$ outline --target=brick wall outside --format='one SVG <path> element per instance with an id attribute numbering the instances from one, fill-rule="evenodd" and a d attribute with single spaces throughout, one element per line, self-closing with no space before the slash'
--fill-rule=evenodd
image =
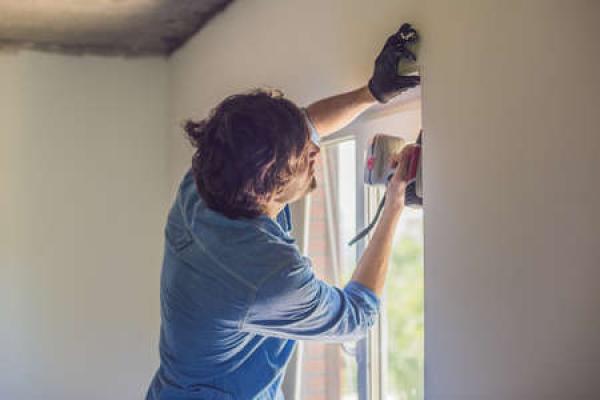
<path id="1" fill-rule="evenodd" d="M 302 376 L 302 384 L 301 388 L 302 400 L 338 400 L 341 395 L 340 384 L 342 361 L 340 357 L 339 345 L 322 343 L 317 341 L 305 341 L 303 345 Z M 311 202 L 309 220 L 309 239 L 308 254 L 312 261 L 315 273 L 320 278 L 331 283 L 331 272 L 332 258 L 328 241 L 327 229 L 325 194 L 323 188 L 323 169 L 320 161 L 316 169 L 316 175 L 319 186 L 311 195 Z"/>

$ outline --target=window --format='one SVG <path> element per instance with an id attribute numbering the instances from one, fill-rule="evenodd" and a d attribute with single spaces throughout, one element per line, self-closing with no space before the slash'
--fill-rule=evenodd
<path id="1" fill-rule="evenodd" d="M 323 148 L 316 172 L 319 186 L 311 195 L 307 214 L 309 235 L 307 251 L 312 260 L 316 275 L 331 284 L 342 286 L 348 281 L 356 264 L 356 249 L 342 244 L 342 241 L 349 241 L 356 231 L 356 206 L 355 195 L 356 179 L 355 144 L 352 139 L 341 143 Z M 325 344 L 308 341 L 302 344 L 301 369 L 301 399 L 306 400 L 353 400 L 359 398 L 359 373 L 367 369 L 363 365 L 365 359 L 360 352 L 365 344 Z"/>
<path id="2" fill-rule="evenodd" d="M 364 400 L 368 399 L 423 400 L 423 234 L 422 211 L 406 208 L 395 235 L 389 275 L 383 300 L 381 317 L 366 339 L 353 344 L 327 344 L 307 341 L 302 344 L 300 367 L 300 398 L 304 400 Z M 305 210 L 308 239 L 307 253 L 311 257 L 317 275 L 329 283 L 342 286 L 348 281 L 366 244 L 364 240 L 351 248 L 347 244 L 357 231 L 370 221 L 384 192 L 380 188 L 365 187 L 363 183 L 363 167 L 365 150 L 370 136 L 376 132 L 397 133 L 409 140 L 415 139 L 420 127 L 420 102 L 414 101 L 402 104 L 400 112 L 383 115 L 371 114 L 364 121 L 352 125 L 352 132 L 346 131 L 335 134 L 323 141 L 322 156 L 316 172 L 319 186 L 310 196 L 309 205 Z"/>

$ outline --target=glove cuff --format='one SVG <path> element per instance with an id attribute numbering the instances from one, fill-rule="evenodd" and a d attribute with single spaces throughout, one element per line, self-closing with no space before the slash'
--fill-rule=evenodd
<path id="1" fill-rule="evenodd" d="M 387 103 L 388 100 L 381 96 L 381 95 L 380 91 L 375 88 L 373 78 L 371 78 L 368 83 L 368 88 L 373 97 L 380 103 Z"/>

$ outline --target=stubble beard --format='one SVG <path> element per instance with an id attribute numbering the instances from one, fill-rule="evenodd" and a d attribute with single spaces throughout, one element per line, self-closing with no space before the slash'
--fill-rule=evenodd
<path id="1" fill-rule="evenodd" d="M 313 176 L 307 190 L 306 194 L 313 192 L 318 186 L 317 182 L 316 177 Z"/>

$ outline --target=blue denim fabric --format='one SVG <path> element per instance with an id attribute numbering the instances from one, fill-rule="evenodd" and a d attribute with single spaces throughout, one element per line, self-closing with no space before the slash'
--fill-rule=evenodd
<path id="1" fill-rule="evenodd" d="M 379 300 L 373 292 L 356 282 L 351 282 L 343 289 L 330 286 L 314 276 L 309 258 L 301 255 L 298 248 L 286 230 L 290 228 L 289 209 L 278 216 L 277 222 L 264 215 L 254 219 L 231 220 L 206 207 L 197 192 L 192 175 L 188 171 L 181 184 L 176 199 L 169 213 L 165 231 L 165 246 L 161 280 L 161 299 L 160 366 L 148 388 L 147 399 L 177 400 L 182 399 L 283 399 L 280 387 L 286 365 L 294 349 L 296 339 L 315 339 L 335 342 L 360 339 L 374 322 L 379 308 Z"/>

